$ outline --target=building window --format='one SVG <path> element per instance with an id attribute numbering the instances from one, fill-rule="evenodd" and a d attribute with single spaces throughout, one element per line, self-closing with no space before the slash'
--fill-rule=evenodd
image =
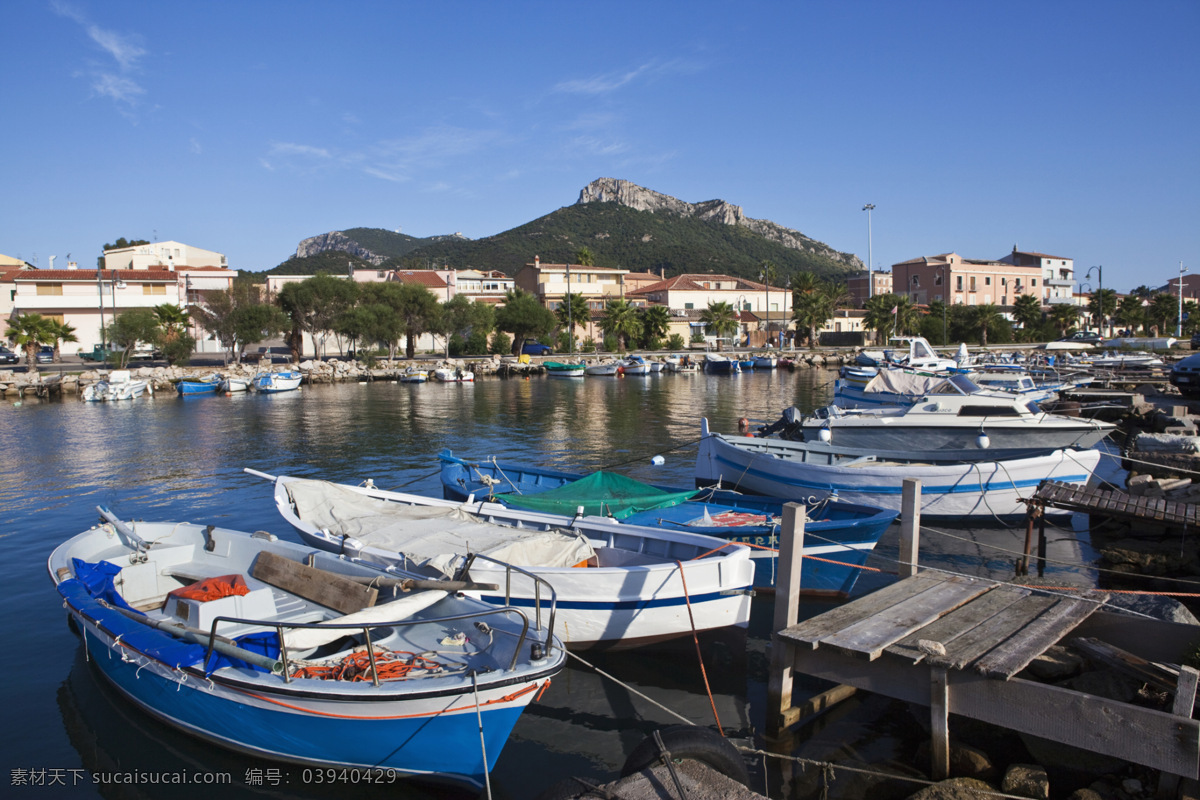
<path id="1" fill-rule="evenodd" d="M 956 280 L 957 285 L 956 290 L 960 292 L 963 291 L 963 276 L 959 275 L 960 276 L 956 276 L 957 282 Z"/>
<path id="2" fill-rule="evenodd" d="M 935 276 L 935 280 L 934 285 L 937 286 L 941 286 L 943 283 L 943 277 L 940 273 Z"/>
<path id="3" fill-rule="evenodd" d="M 62 284 L 44 284 L 40 283 L 36 285 L 36 294 L 40 296 L 51 296 L 49 295 L 59 296 L 63 295 L 63 289 Z"/>
<path id="4" fill-rule="evenodd" d="M 985 279 L 985 285 L 987 286 L 991 286 L 992 281 L 991 276 L 986 276 Z"/>
<path id="5" fill-rule="evenodd" d="M 977 285 L 976 283 L 977 279 L 975 275 L 970 276 L 969 291 L 973 292 L 977 291 Z"/>
<path id="6" fill-rule="evenodd" d="M 690 310 L 694 309 L 694 303 L 689 302 L 684 304 L 684 308 L 688 310 Z"/>
<path id="7" fill-rule="evenodd" d="M 1001 276 L 1001 283 L 1002 287 L 1007 285 L 1007 281 L 1006 277 Z"/>
<path id="8" fill-rule="evenodd" d="M 913 275 L 911 278 L 911 282 L 913 287 L 919 287 L 920 285 L 919 275 Z"/>
<path id="9" fill-rule="evenodd" d="M 1031 286 L 1036 288 L 1037 284 L 1037 279 L 1032 277 L 1031 282 Z"/>
<path id="10" fill-rule="evenodd" d="M 143 284 L 142 288 L 143 290 L 143 295 L 166 295 L 166 284 Z"/>

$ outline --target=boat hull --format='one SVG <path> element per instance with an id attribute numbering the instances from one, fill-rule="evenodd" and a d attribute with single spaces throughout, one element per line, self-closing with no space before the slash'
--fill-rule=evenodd
<path id="1" fill-rule="evenodd" d="M 1026 509 L 1023 499 L 1030 496 L 1044 479 L 1084 485 L 1102 458 L 1098 450 L 1061 450 L 1029 458 L 961 463 L 899 463 L 871 461 L 869 456 L 857 460 L 841 458 L 827 450 L 807 449 L 805 443 L 710 433 L 704 420 L 696 467 L 696 482 L 705 486 L 720 481 L 723 487 L 811 503 L 835 494 L 840 500 L 899 511 L 904 480 L 912 477 L 921 481 L 923 516 L 942 517 L 993 516 L 1024 516 Z"/>
<path id="2" fill-rule="evenodd" d="M 252 383 L 252 387 L 255 391 L 263 393 L 274 393 L 298 390 L 302 380 L 302 374 L 293 372 L 286 373 L 273 373 L 257 376 Z"/>
<path id="3" fill-rule="evenodd" d="M 702 498 L 670 507 L 638 512 L 623 519 L 622 523 L 691 532 L 752 546 L 751 557 L 755 567 L 754 584 L 755 590 L 774 589 L 778 569 L 777 554 L 783 502 L 719 491 L 706 493 Z M 802 549 L 807 560 L 802 575 L 800 591 L 806 595 L 848 597 L 868 556 L 897 515 L 894 511 L 845 502 L 824 502 L 808 507 L 805 530 L 813 536 Z M 445 450 L 439 456 L 444 497 L 451 500 L 490 497 L 502 503 L 506 493 L 534 494 L 567 485 L 585 477 L 580 474 L 490 460 L 468 462 Z"/>

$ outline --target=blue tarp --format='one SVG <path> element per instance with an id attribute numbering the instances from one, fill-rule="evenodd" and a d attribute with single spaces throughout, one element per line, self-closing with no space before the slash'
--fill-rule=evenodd
<path id="1" fill-rule="evenodd" d="M 59 583 L 58 590 L 71 606 L 83 612 L 127 645 L 157 660 L 177 668 L 200 664 L 204 659 L 207 647 L 172 635 L 129 618 L 115 609 L 106 608 L 95 601 L 101 600 L 139 615 L 146 616 L 130 606 L 115 588 L 113 578 L 122 569 L 109 562 L 92 563 L 73 558 L 72 563 L 76 578 Z M 277 658 L 280 651 L 278 637 L 274 631 L 247 634 L 234 640 L 238 646 L 250 652 Z M 266 672 L 262 668 L 215 651 L 205 664 L 205 672 L 210 673 L 224 666 L 233 666 Z"/>

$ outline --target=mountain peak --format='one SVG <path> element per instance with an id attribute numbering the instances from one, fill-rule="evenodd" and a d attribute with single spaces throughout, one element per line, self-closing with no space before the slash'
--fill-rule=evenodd
<path id="1" fill-rule="evenodd" d="M 581 190 L 577 205 L 592 203 L 615 203 L 640 211 L 655 213 L 666 212 L 717 224 L 730 225 L 745 228 L 791 249 L 819 253 L 855 268 L 862 268 L 861 262 L 856 256 L 840 253 L 798 231 L 767 220 L 752 219 L 745 216 L 741 207 L 719 199 L 695 203 L 691 203 L 645 188 L 626 180 L 610 178 L 601 178 L 591 182 Z"/>

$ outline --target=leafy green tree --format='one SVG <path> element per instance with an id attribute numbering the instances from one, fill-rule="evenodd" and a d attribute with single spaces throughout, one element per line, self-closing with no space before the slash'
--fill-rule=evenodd
<path id="1" fill-rule="evenodd" d="M 452 338 L 450 349 L 452 355 L 482 355 L 487 353 L 487 336 L 495 327 L 496 308 L 490 304 L 472 300 L 465 295 L 457 295 L 442 306 L 442 314 L 443 326 Z M 455 353 L 454 337 L 458 337 L 460 344 L 458 348 L 459 352 Z"/>
<path id="2" fill-rule="evenodd" d="M 679 350 L 684 349 L 686 342 L 681 334 L 675 333 L 668 338 L 667 345 L 668 349 L 673 350 Z"/>
<path id="3" fill-rule="evenodd" d="M 153 311 L 158 322 L 157 337 L 150 341 L 159 347 L 168 362 L 172 366 L 189 361 L 195 347 L 195 338 L 186 330 L 190 322 L 189 312 L 176 305 L 165 303 L 155 307 Z"/>
<path id="4" fill-rule="evenodd" d="M 39 314 L 32 313 L 19 315 L 9 323 L 5 336 L 17 346 L 25 350 L 27 370 L 31 372 L 38 372 L 36 353 L 41 346 L 50 344 L 55 341 L 54 321 Z"/>
<path id="5" fill-rule="evenodd" d="M 718 351 L 720 348 L 720 339 L 735 337 L 739 330 L 739 314 L 728 302 L 720 301 L 713 301 L 699 315 L 700 322 L 704 324 L 706 334 L 718 336 Z"/>
<path id="6" fill-rule="evenodd" d="M 1102 335 L 1105 333 L 1107 320 L 1115 313 L 1118 307 L 1117 293 L 1112 289 L 1099 289 L 1090 296 L 1088 304 L 1088 310 Z"/>
<path id="7" fill-rule="evenodd" d="M 922 321 L 921 326 L 922 336 L 930 341 L 940 341 L 943 347 L 948 345 L 948 329 L 947 325 L 948 315 L 948 306 L 942 298 L 933 298 L 928 304 L 928 313 Z"/>
<path id="8" fill-rule="evenodd" d="M 514 289 L 507 293 L 504 305 L 496 311 L 496 326 L 498 330 L 512 334 L 512 354 L 517 355 L 526 338 L 537 338 L 548 334 L 555 327 L 555 318 L 552 312 L 540 303 L 534 295 L 519 289 Z M 493 338 L 493 349 L 496 344 Z"/>
<path id="9" fill-rule="evenodd" d="M 1183 311 L 1185 318 L 1182 327 L 1183 335 L 1189 336 L 1197 331 L 1200 327 L 1200 304 L 1192 300 L 1185 300 L 1183 304 Z"/>
<path id="10" fill-rule="evenodd" d="M 1059 332 L 1059 336 L 1064 336 L 1068 330 L 1072 328 L 1076 325 L 1080 311 L 1075 305 L 1067 303 L 1053 304 L 1050 313 L 1050 320 Z"/>
<path id="11" fill-rule="evenodd" d="M 490 347 L 490 353 L 494 355 L 502 355 L 511 353 L 513 350 L 512 341 L 508 335 L 502 331 L 498 330 L 492 335 Z"/>
<path id="12" fill-rule="evenodd" d="M 411 359 L 415 356 L 416 339 L 425 332 L 438 330 L 441 325 L 441 309 L 436 297 L 430 290 L 423 286 L 415 284 L 402 284 L 398 296 L 399 304 L 396 309 L 405 337 L 405 350 L 406 358 Z"/>
<path id="13" fill-rule="evenodd" d="M 223 358 L 226 364 L 231 360 L 240 364 L 245 349 L 262 341 L 279 335 L 289 330 L 291 322 L 279 307 L 263 303 L 252 277 L 240 276 L 233 281 L 229 289 L 202 293 L 203 301 L 189 305 L 188 313 L 206 331 L 215 336 L 224 349 Z"/>
<path id="14" fill-rule="evenodd" d="M 276 297 L 276 302 L 292 321 L 293 338 L 297 338 L 296 334 L 307 333 L 313 341 L 316 358 L 323 357 L 327 335 L 332 332 L 334 321 L 356 302 L 359 290 L 357 284 L 351 281 L 321 273 L 303 281 L 284 285 Z M 298 361 L 302 342 L 291 343 L 293 350 L 293 361 Z"/>
<path id="15" fill-rule="evenodd" d="M 69 343 L 78 342 L 78 338 L 75 334 L 76 329 L 67 323 L 50 320 L 51 324 L 50 330 L 54 337 L 54 362 L 61 362 L 61 343 Z"/>
<path id="16" fill-rule="evenodd" d="M 666 306 L 658 305 L 650 305 L 640 310 L 641 323 L 640 346 L 646 349 L 657 349 L 669 330 L 670 322 L 670 311 Z"/>
<path id="17" fill-rule="evenodd" d="M 110 347 L 121 351 L 118 355 L 118 368 L 123 368 L 128 364 L 132 351 L 139 342 L 151 343 L 158 341 L 160 330 L 159 319 L 151 308 L 136 308 L 118 315 L 106 329 L 107 337 Z"/>
<path id="18" fill-rule="evenodd" d="M 986 347 L 988 342 L 988 334 L 990 330 L 996 330 L 1009 324 L 995 304 L 986 303 L 973 306 L 971 310 L 972 321 L 975 328 L 978 333 L 981 346 Z"/>
<path id="19" fill-rule="evenodd" d="M 1146 312 L 1147 306 L 1143 305 L 1143 298 L 1133 293 L 1122 298 L 1113 317 L 1116 322 L 1128 329 L 1134 334 L 1146 325 L 1147 316 Z"/>
<path id="20" fill-rule="evenodd" d="M 638 339 L 642 333 L 642 320 L 637 308 L 624 299 L 608 300 L 599 325 L 604 332 L 606 336 L 611 335 L 617 337 L 619 350 L 627 349 L 630 342 Z"/>

